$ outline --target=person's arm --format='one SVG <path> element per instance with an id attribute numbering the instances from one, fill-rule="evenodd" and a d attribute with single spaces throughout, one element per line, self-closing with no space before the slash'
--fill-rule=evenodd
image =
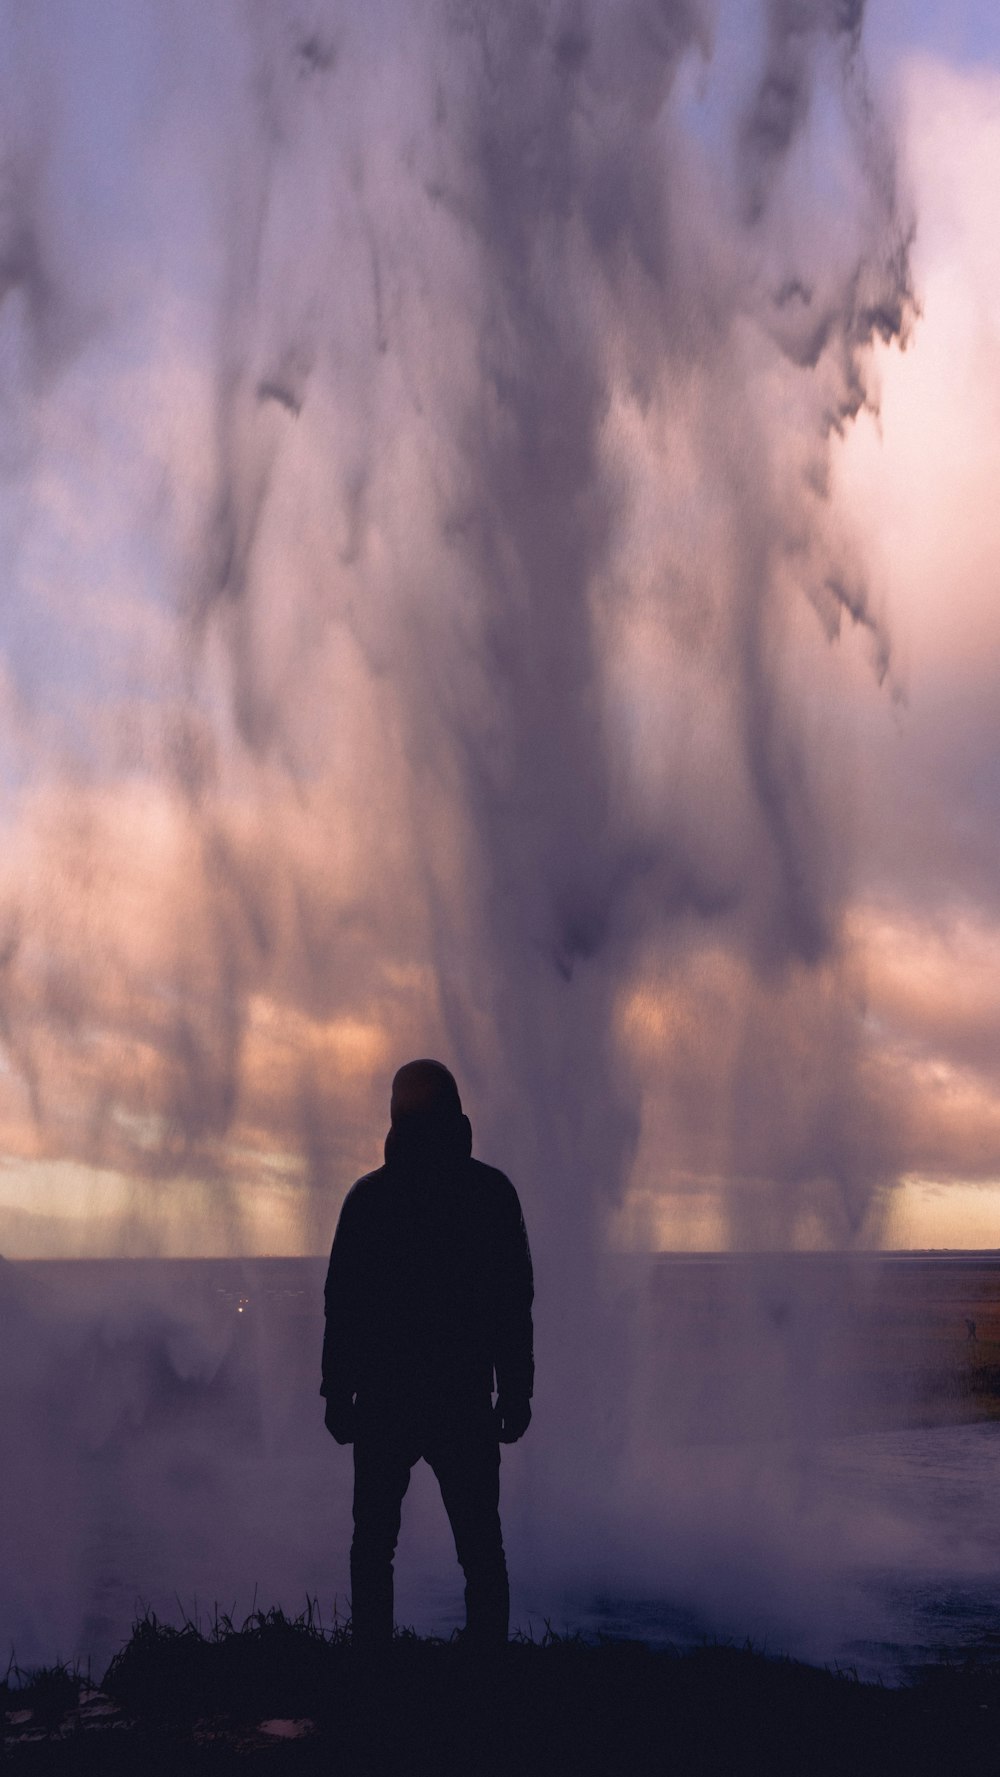
<path id="1" fill-rule="evenodd" d="M 326 1425 L 339 1444 L 352 1442 L 354 1427 L 354 1396 L 357 1385 L 357 1340 L 360 1286 L 360 1249 L 357 1204 L 352 1190 L 343 1203 L 333 1243 L 325 1287 L 325 1331 L 323 1344 L 321 1393 L 326 1399 Z"/>
<path id="2" fill-rule="evenodd" d="M 532 1307 L 534 1293 L 532 1264 L 525 1223 L 516 1191 L 508 1182 L 509 1197 L 503 1207 L 503 1220 L 500 1232 L 496 1347 L 494 1363 L 497 1385 L 501 1442 L 514 1442 L 523 1434 L 530 1422 L 534 1374 Z"/>

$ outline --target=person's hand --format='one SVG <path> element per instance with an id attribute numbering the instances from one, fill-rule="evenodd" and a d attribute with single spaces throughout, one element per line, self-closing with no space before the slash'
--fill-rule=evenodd
<path id="1" fill-rule="evenodd" d="M 356 1410 L 353 1399 L 349 1398 L 343 1399 L 328 1399 L 326 1403 L 325 1416 L 325 1424 L 328 1431 L 339 1445 L 349 1445 L 355 1440 Z"/>
<path id="2" fill-rule="evenodd" d="M 497 1400 L 496 1407 L 499 1441 L 505 1444 L 515 1443 L 524 1435 L 531 1421 L 531 1405 L 528 1397 L 507 1398 L 501 1395 Z"/>

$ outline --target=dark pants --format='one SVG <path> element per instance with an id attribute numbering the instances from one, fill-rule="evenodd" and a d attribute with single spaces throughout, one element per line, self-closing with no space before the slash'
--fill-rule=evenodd
<path id="1" fill-rule="evenodd" d="M 458 1559 L 465 1576 L 466 1634 L 469 1644 L 491 1648 L 507 1641 L 509 1617 L 509 1589 L 498 1508 L 500 1452 L 493 1421 L 475 1417 L 467 1424 L 428 1431 L 402 1430 L 396 1425 L 368 1426 L 355 1439 L 354 1533 L 350 1561 L 354 1644 L 368 1648 L 387 1645 L 393 1633 L 393 1562 L 401 1521 L 401 1508 L 414 1464 L 423 1456 L 437 1477 L 453 1533 Z"/>

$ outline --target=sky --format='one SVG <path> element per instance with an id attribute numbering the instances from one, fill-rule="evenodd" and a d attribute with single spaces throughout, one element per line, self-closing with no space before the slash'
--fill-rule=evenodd
<path id="1" fill-rule="evenodd" d="M 0 529 L 6 571 L 0 635 L 0 1248 L 2 1253 L 320 1251 L 351 1179 L 378 1162 L 392 1071 L 413 1053 L 438 1054 L 455 1068 L 483 1155 L 510 1169 L 551 1246 L 573 1236 L 648 1247 L 1000 1244 L 1000 611 L 993 582 L 1000 553 L 1000 318 L 994 206 L 1000 173 L 1000 29 L 989 7 L 872 3 L 859 44 L 843 6 L 721 6 L 515 7 L 502 25 L 480 9 L 223 5 L 209 23 L 185 0 L 157 8 L 6 5 L 0 236 Z"/>

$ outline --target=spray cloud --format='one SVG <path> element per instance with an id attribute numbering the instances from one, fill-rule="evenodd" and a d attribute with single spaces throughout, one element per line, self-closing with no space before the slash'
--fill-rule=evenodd
<path id="1" fill-rule="evenodd" d="M 85 25 L 58 1 L 4 11 L 9 97 L 0 247 L 2 371 L 10 411 L 2 519 L 13 549 L 3 701 L 7 849 L 0 903 L 4 1142 L 21 1164 L 116 1183 L 115 1226 L 142 1249 L 325 1244 L 342 1187 L 373 1158 L 390 1072 L 408 1053 L 439 1052 L 457 1070 L 482 1151 L 522 1186 L 538 1253 L 550 1374 L 594 1345 L 595 1268 L 613 1223 L 655 1243 L 706 1219 L 736 1245 L 858 1244 L 892 1171 L 892 1126 L 870 1067 L 843 919 L 850 882 L 850 741 L 837 717 L 838 639 L 849 620 L 871 657 L 873 687 L 892 672 L 887 631 L 828 498 L 831 450 L 869 398 L 872 341 L 905 336 L 912 303 L 892 154 L 864 75 L 860 3 L 768 0 L 753 14 L 680 0 L 579 4 L 225 4 L 212 13 L 178 0 L 151 17 L 93 1 Z"/>

